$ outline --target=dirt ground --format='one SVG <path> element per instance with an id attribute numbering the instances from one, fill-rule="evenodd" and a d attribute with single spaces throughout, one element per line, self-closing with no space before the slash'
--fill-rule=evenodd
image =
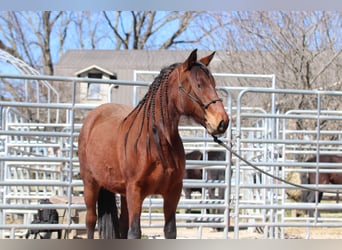
<path id="1" fill-rule="evenodd" d="M 286 237 L 290 239 L 342 239 L 342 229 L 341 227 L 333 228 L 321 227 L 319 228 L 290 228 L 286 230 Z"/>
<path id="2" fill-rule="evenodd" d="M 342 227 L 313 227 L 309 228 L 305 227 L 285 227 L 284 239 L 342 239 Z M 196 227 L 191 228 L 177 227 L 177 239 L 225 239 L 225 236 L 223 232 L 219 232 L 211 227 L 204 227 L 200 228 Z M 228 239 L 260 239 L 271 238 L 265 236 L 262 230 L 251 227 L 251 228 L 240 230 L 237 236 L 233 230 L 228 232 Z M 148 239 L 163 239 L 164 237 L 162 228 L 149 228 L 143 227 L 142 230 L 143 238 Z M 86 237 L 85 230 L 82 229 L 77 232 L 74 230 L 71 231 L 68 238 L 70 239 L 74 238 L 85 239 Z M 323 212 L 322 217 L 335 217 L 338 215 L 336 213 L 332 214 L 326 213 L 325 215 Z M 84 211 L 80 216 L 80 218 L 85 218 Z M 97 233 L 94 238 L 98 238 Z M 85 223 L 82 220 L 81 223 Z"/>
<path id="3" fill-rule="evenodd" d="M 322 227 L 320 228 L 289 228 L 285 229 L 285 239 L 342 239 L 342 228 L 330 228 Z M 178 228 L 177 231 L 177 238 L 182 239 L 196 239 L 200 238 L 200 234 L 199 229 L 191 228 L 193 229 L 185 228 Z M 259 233 L 254 230 L 240 230 L 239 232 L 238 239 L 263 239 L 265 238 L 263 233 Z M 222 232 L 218 232 L 211 228 L 202 228 L 202 239 L 224 239 L 224 236 Z M 158 239 L 163 238 L 162 230 L 160 229 L 145 228 L 143 231 L 143 235 L 147 235 L 149 239 L 157 238 Z M 228 232 L 228 239 L 235 239 L 234 232 Z"/>
<path id="4" fill-rule="evenodd" d="M 285 239 L 342 239 L 342 228 L 286 228 L 285 231 Z M 177 228 L 177 239 L 225 239 L 223 232 L 218 232 L 211 228 L 203 227 L 202 229 L 194 228 Z M 142 228 L 143 238 L 152 239 L 164 239 L 162 229 L 158 228 Z M 264 235 L 263 233 L 259 233 L 254 230 L 241 230 L 239 232 L 238 239 L 265 239 Z M 228 239 L 235 239 L 234 232 L 228 232 Z M 81 235 L 80 238 L 85 239 L 87 235 Z M 200 230 L 202 230 L 202 238 L 200 236 Z M 94 237 L 97 238 L 97 236 Z"/>

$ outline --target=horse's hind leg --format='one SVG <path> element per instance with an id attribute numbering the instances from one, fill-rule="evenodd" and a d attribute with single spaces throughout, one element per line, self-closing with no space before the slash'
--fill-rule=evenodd
<path id="1" fill-rule="evenodd" d="M 86 207 L 86 219 L 87 237 L 88 239 L 92 239 L 94 238 L 94 234 L 96 223 L 97 218 L 96 209 L 96 205 L 100 189 L 97 184 L 91 183 L 84 183 L 84 196 Z"/>

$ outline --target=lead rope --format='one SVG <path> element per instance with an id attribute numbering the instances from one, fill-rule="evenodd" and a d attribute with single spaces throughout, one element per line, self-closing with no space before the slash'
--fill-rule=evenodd
<path id="1" fill-rule="evenodd" d="M 299 188 L 317 192 L 322 192 L 326 193 L 339 194 L 339 192 L 338 191 L 322 190 L 314 188 L 307 187 L 294 183 L 290 182 L 279 177 L 273 175 L 259 168 L 258 167 L 242 157 L 237 153 L 229 146 L 215 136 L 213 136 L 215 142 L 219 144 L 219 145 L 223 147 L 248 165 L 260 172 L 274 179 L 278 180 L 282 182 Z"/>

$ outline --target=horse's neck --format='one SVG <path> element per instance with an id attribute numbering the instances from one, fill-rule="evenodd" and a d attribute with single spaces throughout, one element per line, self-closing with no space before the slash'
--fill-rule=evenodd
<path id="1" fill-rule="evenodd" d="M 178 128 L 180 117 L 180 116 L 175 110 L 171 111 L 170 107 L 166 110 L 162 110 L 160 106 L 158 105 L 156 113 L 156 118 L 153 122 L 153 126 L 158 129 L 157 130 L 160 137 L 160 138 L 166 140 L 167 143 L 171 145 L 179 143 L 179 141 L 180 137 Z"/>
<path id="2" fill-rule="evenodd" d="M 142 105 L 137 107 L 124 119 L 122 124 L 124 129 L 131 133 L 132 128 L 135 127 L 135 131 L 144 131 L 149 134 L 158 133 L 159 139 L 165 139 L 169 144 L 173 144 L 173 140 L 178 142 L 179 136 L 178 126 L 180 118 L 180 114 L 178 114 L 177 110 L 171 107 L 166 107 L 166 105 L 160 105 L 159 100 L 155 105 L 155 106 L 152 112 L 151 107 L 144 107 L 150 103 L 145 103 Z"/>

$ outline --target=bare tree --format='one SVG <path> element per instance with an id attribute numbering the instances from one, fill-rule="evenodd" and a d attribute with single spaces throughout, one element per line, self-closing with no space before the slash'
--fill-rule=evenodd
<path id="1" fill-rule="evenodd" d="M 269 12 L 251 11 L 241 12 L 217 12 L 213 13 L 203 12 L 179 11 L 163 12 L 147 11 L 63 12 L 54 11 L 40 12 L 0 12 L 0 47 L 15 56 L 21 58 L 30 65 L 44 74 L 54 74 L 54 64 L 67 49 L 172 49 L 196 47 L 204 49 L 212 49 L 226 51 L 229 55 L 229 59 L 222 62 L 225 71 L 241 73 L 273 73 L 277 75 L 277 87 L 284 88 L 317 89 L 338 89 L 341 85 L 341 43 L 341 12 L 283 12 L 277 11 Z M 304 108 L 308 105 L 313 105 L 310 100 L 298 98 L 298 108 Z M 241 85 L 248 85 L 248 82 L 240 82 Z M 280 103 L 284 109 L 287 106 Z"/>
<path id="2" fill-rule="evenodd" d="M 340 69 L 342 60 L 341 39 L 342 31 L 341 27 L 342 19 L 342 12 L 326 12 L 322 11 L 316 12 L 278 11 L 268 12 L 247 12 L 213 13 L 216 21 L 223 28 L 216 32 L 211 34 L 211 40 L 221 49 L 227 50 L 229 54 L 229 60 L 224 62 L 227 69 L 233 72 L 246 73 L 253 73 L 276 74 L 277 78 L 277 87 L 282 88 L 305 89 L 332 89 L 341 90 L 342 73 Z M 315 104 L 310 99 L 302 97 L 297 100 L 298 109 L 312 108 Z M 286 109 L 286 103 L 278 103 Z"/>
<path id="3" fill-rule="evenodd" d="M 319 83 L 323 76 L 328 73 L 331 66 L 338 61 L 342 53 L 340 45 L 342 32 L 341 30 L 342 14 L 338 12 L 297 12 L 293 11 L 289 12 L 276 11 L 272 12 L 256 12 L 249 12 L 214 13 L 217 22 L 221 24 L 222 29 L 212 35 L 211 39 L 219 48 L 229 51 L 232 56 L 230 61 L 226 63 L 226 66 L 235 71 L 267 73 L 276 73 L 279 81 L 279 87 L 286 88 L 293 88 L 310 89 L 320 87 Z M 335 78 L 339 78 L 342 76 L 335 74 Z M 240 63 L 231 63 L 236 61 Z M 250 58 L 246 57 L 247 53 Z"/>
<path id="4" fill-rule="evenodd" d="M 116 12 L 108 12 L 104 11 L 103 14 L 107 23 L 115 38 L 115 49 L 165 49 L 176 48 L 181 45 L 197 44 L 203 37 L 203 33 L 199 30 L 191 35 L 192 36 L 187 38 L 185 34 L 195 19 L 203 13 L 186 11 L 181 12 L 177 11 L 169 12 L 143 11 L 136 11 L 124 12 L 120 11 Z"/>
<path id="5" fill-rule="evenodd" d="M 208 14 L 199 12 L 178 11 L 168 12 L 144 11 L 115 11 L 97 12 L 81 11 L 77 12 L 57 11 L 44 11 L 40 12 L 26 11 L 11 11 L 7 12 L 0 12 L 0 47 L 14 56 L 22 59 L 31 66 L 43 74 L 52 75 L 54 71 L 54 64 L 67 49 L 167 49 L 196 44 L 207 35 L 199 29 L 193 25 L 195 19 Z"/>
<path id="6" fill-rule="evenodd" d="M 47 75 L 53 75 L 53 64 L 51 44 L 52 34 L 54 26 L 61 16 L 62 16 L 63 12 L 57 12 L 46 11 L 38 13 L 28 12 L 8 12 L 0 16 L 2 21 L 1 32 L 5 40 L 1 42 L 5 50 L 14 56 L 22 59 L 28 63 L 29 65 Z"/>
<path id="7" fill-rule="evenodd" d="M 70 24 L 73 34 L 73 44 L 71 45 L 73 48 L 86 49 L 99 49 L 103 46 L 102 41 L 107 44 L 112 42 L 108 33 L 105 27 L 102 12 L 76 11 L 78 12 L 71 12 L 69 18 L 71 25 Z"/>
<path id="8" fill-rule="evenodd" d="M 229 56 L 223 63 L 225 72 L 243 73 L 276 74 L 277 88 L 313 90 L 342 90 L 342 28 L 342 13 L 335 11 L 319 11 L 315 12 L 297 11 L 273 11 L 269 12 L 247 11 L 248 12 L 211 13 L 215 20 L 222 28 L 215 32 L 211 33 L 212 46 L 225 50 Z M 322 95 L 319 103 L 316 95 L 287 95 L 277 95 L 277 108 L 283 113 L 292 110 L 309 110 L 314 111 L 318 110 L 318 103 L 322 110 L 341 110 L 342 106 L 340 97 L 326 96 Z M 318 127 L 322 130 L 340 130 L 341 122 L 337 120 L 311 119 L 293 119 L 288 121 L 297 131 L 314 130 Z M 262 95 L 256 95 L 243 100 L 250 105 L 254 102 L 266 109 L 270 106 L 270 96 L 260 97 Z M 321 135 L 321 139 L 329 140 L 336 140 L 339 135 Z M 239 85 L 256 86 L 254 81 L 239 81 Z M 311 134 L 313 139 L 319 135 Z"/>

